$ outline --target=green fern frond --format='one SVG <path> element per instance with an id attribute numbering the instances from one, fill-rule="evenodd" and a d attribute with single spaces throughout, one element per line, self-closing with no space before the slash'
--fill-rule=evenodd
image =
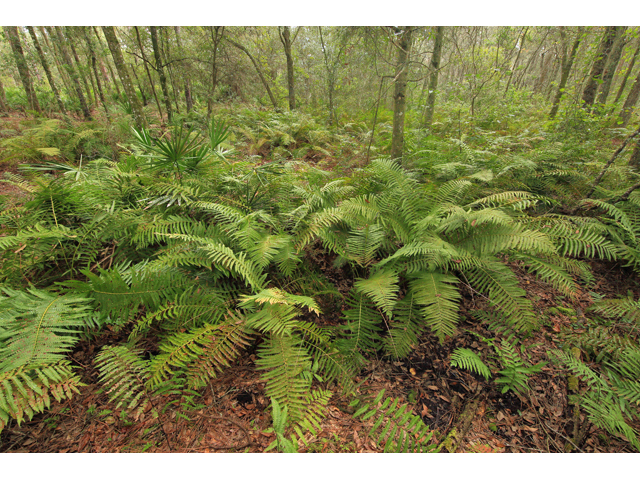
<path id="1" fill-rule="evenodd" d="M 149 402 L 150 397 L 145 386 L 149 378 L 149 361 L 141 358 L 143 352 L 138 349 L 133 349 L 123 345 L 116 346 L 105 346 L 96 358 L 96 365 L 100 373 L 100 380 L 105 386 L 107 394 L 112 402 L 117 402 L 116 408 L 123 407 L 128 410 L 132 410 L 138 407 L 134 414 L 135 418 L 139 417 Z"/>
<path id="2" fill-rule="evenodd" d="M 267 393 L 271 399 L 275 399 L 279 404 L 288 408 L 292 423 L 302 421 L 306 410 L 308 397 L 311 385 L 311 378 L 308 374 L 312 368 L 312 360 L 308 352 L 302 345 L 302 340 L 295 335 L 279 335 L 271 334 L 259 348 L 259 357 L 256 361 L 257 369 L 266 371 L 261 376 L 267 382 L 266 389 Z"/>
<path id="3" fill-rule="evenodd" d="M 368 278 L 359 280 L 354 283 L 354 287 L 356 291 L 368 296 L 375 304 L 379 308 L 389 317 L 391 317 L 396 300 L 399 288 L 398 283 L 399 278 L 397 274 L 391 271 L 380 270 Z"/>
<path id="4" fill-rule="evenodd" d="M 410 452 L 419 453 L 426 453 L 435 451 L 437 447 L 431 443 L 433 434 L 424 423 L 420 417 L 412 413 L 410 408 L 405 404 L 400 404 L 399 399 L 386 398 L 383 402 L 384 391 L 383 389 L 372 402 L 365 403 L 358 398 L 349 405 L 358 409 L 353 415 L 355 419 L 359 417 L 362 422 L 370 419 L 374 422 L 367 434 L 379 445 L 383 447 L 385 452 L 406 453 Z"/>
<path id="5" fill-rule="evenodd" d="M 10 370 L 0 371 L 0 433 L 12 418 L 20 425 L 26 417 L 31 420 L 36 413 L 40 413 L 51 406 L 51 395 L 59 402 L 67 399 L 71 399 L 74 393 L 80 393 L 78 388 L 84 385 L 73 372 L 70 362 L 63 360 L 56 363 L 23 366 Z"/>
<path id="6" fill-rule="evenodd" d="M 149 368 L 150 376 L 148 383 L 151 386 L 157 386 L 170 377 L 176 375 L 176 371 L 186 373 L 189 384 L 193 386 L 202 386 L 210 378 L 215 378 L 216 372 L 229 365 L 232 360 L 239 354 L 239 350 L 247 345 L 252 332 L 246 327 L 244 319 L 229 311 L 226 320 L 216 325 L 206 324 L 187 333 L 178 333 L 171 336 L 159 346 L 160 354 L 153 358 Z"/>
<path id="7" fill-rule="evenodd" d="M 453 275 L 434 272 L 420 272 L 410 283 L 411 291 L 416 304 L 422 306 L 421 313 L 426 323 L 438 337 L 441 343 L 448 336 L 453 336 L 458 319 L 458 306 L 461 296 L 457 287 L 459 280 Z"/>
<path id="8" fill-rule="evenodd" d="M 491 376 L 491 371 L 484 363 L 476 353 L 466 348 L 457 348 L 451 355 L 451 365 L 455 367 L 463 368 L 472 372 L 483 376 L 487 381 Z"/>

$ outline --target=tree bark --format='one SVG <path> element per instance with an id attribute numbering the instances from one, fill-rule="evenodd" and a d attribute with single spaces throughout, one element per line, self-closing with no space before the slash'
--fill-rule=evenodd
<path id="1" fill-rule="evenodd" d="M 70 78 L 79 101 L 82 112 L 85 119 L 91 119 L 91 115 L 84 97 L 77 73 L 73 67 L 72 61 L 66 48 L 64 40 L 58 27 L 46 27 L 50 34 L 54 32 L 59 44 L 59 50 L 62 54 L 65 68 Z"/>
<path id="2" fill-rule="evenodd" d="M 187 112 L 188 114 L 193 108 L 193 101 L 191 93 L 191 86 L 189 76 L 185 74 L 184 79 L 184 89 Z M 181 53 L 183 49 L 180 37 L 180 26 L 175 26 L 176 42 L 179 49 Z"/>
<path id="3" fill-rule="evenodd" d="M 288 93 L 289 109 L 292 110 L 296 109 L 294 78 L 294 69 L 292 51 L 292 44 L 290 27 L 284 26 L 282 32 L 279 31 L 280 39 L 284 47 L 287 66 L 287 79 Z"/>
<path id="4" fill-rule="evenodd" d="M 640 53 L 640 40 L 638 46 L 635 51 L 629 64 L 617 93 L 614 103 L 617 103 L 620 99 L 624 91 L 626 84 L 634 66 L 639 53 Z"/>
<path id="5" fill-rule="evenodd" d="M 590 111 L 594 103 L 599 84 L 601 83 L 606 64 L 615 40 L 617 33 L 619 27 L 607 26 L 604 33 L 601 41 L 599 45 L 597 54 L 589 75 L 589 79 L 587 84 L 583 91 L 582 99 L 584 103 L 584 107 Z"/>
<path id="6" fill-rule="evenodd" d="M 5 93 L 4 86 L 0 77 L 0 112 L 6 112 L 8 111 L 8 107 L 6 99 L 6 95 Z"/>
<path id="7" fill-rule="evenodd" d="M 511 69 L 511 73 L 505 89 L 504 96 L 507 94 L 512 81 L 515 75 L 521 54 L 524 48 L 525 39 L 528 31 L 529 27 L 525 27 L 523 32 L 521 36 L 520 47 L 517 54 L 513 65 Z"/>
<path id="8" fill-rule="evenodd" d="M 628 95 L 620 113 L 618 119 L 618 123 L 621 123 L 623 127 L 627 126 L 631 118 L 632 114 L 640 96 L 640 70 L 637 76 Z"/>
<path id="9" fill-rule="evenodd" d="M 629 167 L 633 168 L 636 171 L 640 169 L 640 140 L 638 140 L 635 145 L 634 151 L 632 153 L 628 163 Z M 626 198 L 622 198 L 626 200 L 631 192 L 626 193 Z"/>
<path id="10" fill-rule="evenodd" d="M 114 62 L 127 97 L 132 107 L 135 124 L 139 127 L 145 126 L 145 120 L 143 115 L 142 108 L 136 94 L 123 57 L 119 42 L 116 36 L 115 28 L 112 26 L 101 26 L 113 58 Z"/>
<path id="11" fill-rule="evenodd" d="M 118 83 L 118 79 L 117 79 L 107 55 L 103 58 L 105 58 L 106 67 L 109 73 L 110 79 L 111 77 L 111 82 L 115 89 L 117 97 L 120 98 L 121 94 L 120 88 Z M 108 44 L 105 50 L 102 40 L 98 32 L 98 28 L 94 26 L 90 28 L 92 28 L 94 32 L 98 42 L 99 46 L 102 51 L 106 51 L 108 48 Z"/>
<path id="12" fill-rule="evenodd" d="M 31 26 L 26 26 L 27 29 L 31 37 L 44 70 L 48 80 L 49 84 L 56 99 L 59 108 L 62 113 L 66 113 L 60 94 L 56 85 L 48 63 L 36 35 L 34 28 Z"/>
<path id="13" fill-rule="evenodd" d="M 135 25 L 134 29 L 136 33 L 136 37 L 141 53 L 143 60 L 143 64 L 149 80 L 151 88 L 158 110 L 160 117 L 161 123 L 163 118 L 163 114 L 160 103 L 157 96 L 152 76 L 148 66 L 150 63 L 147 59 L 141 40 L 138 27 Z"/>
<path id="14" fill-rule="evenodd" d="M 402 29 L 395 29 L 398 35 L 397 56 L 394 92 L 393 98 L 394 102 L 393 125 L 392 135 L 391 156 L 392 159 L 401 158 L 403 154 L 404 140 L 404 131 L 406 100 L 406 92 L 409 64 L 409 59 L 412 42 L 412 27 L 405 27 Z"/>
<path id="15" fill-rule="evenodd" d="M 167 85 L 166 76 L 165 77 L 163 62 L 161 58 L 160 53 L 157 31 L 155 26 L 149 26 L 153 49 L 156 66 L 156 70 L 159 74 L 161 87 L 163 94 L 165 107 L 167 111 L 168 122 L 170 123 L 172 119 L 172 113 L 171 102 Z M 140 44 L 141 50 L 142 48 L 141 42 Z"/>
<path id="16" fill-rule="evenodd" d="M 90 104 L 92 95 L 91 90 L 87 81 L 85 72 L 83 72 L 83 68 L 78 55 L 74 46 L 74 40 L 69 34 L 68 36 L 70 26 L 66 28 L 65 32 L 61 32 L 60 27 L 56 27 L 58 30 L 60 38 L 61 38 L 66 42 L 68 38 L 68 43 L 74 58 L 76 67 L 75 66 L 75 70 L 80 78 L 82 79 L 86 94 L 87 94 L 88 103 Z"/>
<path id="17" fill-rule="evenodd" d="M 99 73 L 97 67 L 97 59 L 94 47 L 89 34 L 87 32 L 85 26 L 81 27 L 81 31 L 85 39 L 91 59 L 91 64 L 92 68 L 95 78 L 98 92 L 101 103 L 105 111 L 106 117 L 108 122 L 110 122 L 110 118 L 101 82 Z"/>
<path id="18" fill-rule="evenodd" d="M 17 27 L 13 26 L 7 26 L 3 27 L 11 46 L 23 87 L 25 91 L 28 103 L 29 109 L 34 111 L 41 112 L 41 110 L 35 91 L 30 73 L 23 52 Z"/>
<path id="19" fill-rule="evenodd" d="M 259 65 L 255 59 L 251 54 L 245 47 L 227 37 L 227 41 L 232 45 L 245 53 L 249 58 L 253 64 L 261 81 L 267 92 L 269 97 L 272 104 L 276 110 L 279 108 L 276 100 L 273 94 Z"/>
<path id="20" fill-rule="evenodd" d="M 209 26 L 212 45 L 211 79 L 209 96 L 207 102 L 207 123 L 210 120 L 213 110 L 214 97 L 218 79 L 218 72 L 217 57 L 219 44 L 224 34 L 224 27 L 216 26 Z"/>
<path id="21" fill-rule="evenodd" d="M 562 73 L 560 83 L 556 95 L 554 99 L 552 108 L 549 114 L 549 119 L 554 119 L 558 111 L 559 107 L 566 85 L 568 79 L 582 38 L 582 29 L 579 27 L 577 35 L 574 41 L 570 55 L 562 59 Z"/>
<path id="22" fill-rule="evenodd" d="M 605 104 L 611 87 L 613 78 L 616 71 L 625 45 L 624 36 L 627 27 L 619 27 L 617 33 L 617 37 L 611 51 L 610 57 L 602 76 L 603 82 L 600 89 L 599 95 L 597 96 L 596 103 L 601 104 Z"/>
<path id="23" fill-rule="evenodd" d="M 179 96 L 179 88 L 176 84 L 175 77 L 173 70 L 173 66 L 171 61 L 171 57 L 169 37 L 169 30 L 165 27 L 159 27 L 161 36 L 161 50 L 162 56 L 165 60 L 173 93 L 173 98 L 175 106 L 176 112 L 180 115 Z"/>
<path id="24" fill-rule="evenodd" d="M 436 97 L 439 73 L 445 26 L 437 26 L 433 52 L 431 58 L 431 72 L 429 81 L 427 101 L 423 123 L 424 127 L 428 127 L 432 125 Z"/>

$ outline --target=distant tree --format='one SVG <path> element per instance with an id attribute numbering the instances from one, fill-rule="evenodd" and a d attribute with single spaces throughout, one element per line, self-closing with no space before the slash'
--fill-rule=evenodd
<path id="1" fill-rule="evenodd" d="M 627 97 L 618 118 L 618 123 L 620 123 L 625 127 L 627 126 L 630 120 L 636 104 L 637 104 L 640 97 L 640 70 L 637 76 Z"/>
<path id="2" fill-rule="evenodd" d="M 8 111 L 7 101 L 6 100 L 6 96 L 3 83 L 2 82 L 0 77 L 0 112 L 4 112 Z"/>
<path id="3" fill-rule="evenodd" d="M 616 38 L 614 44 L 604 71 L 602 75 L 602 84 L 598 95 L 596 101 L 599 104 L 606 104 L 610 89 L 612 84 L 613 78 L 619 63 L 625 43 L 625 32 L 628 27 L 619 27 L 616 34 Z"/>
<path id="4" fill-rule="evenodd" d="M 184 75 L 184 88 L 185 98 L 187 113 L 193 109 L 193 101 L 191 92 L 191 88 L 190 79 L 188 75 Z M 181 54 L 183 49 L 180 34 L 180 29 L 179 25 L 174 27 L 175 31 L 176 39 L 177 46 Z"/>
<path id="5" fill-rule="evenodd" d="M 618 32 L 619 27 L 607 26 L 603 35 L 597 51 L 595 60 L 591 68 L 588 81 L 583 91 L 582 99 L 586 108 L 590 110 L 594 103 L 599 85 L 602 81 L 604 70 Z"/>
<path id="6" fill-rule="evenodd" d="M 291 39 L 291 34 L 290 27 L 284 26 L 281 32 L 279 28 L 279 36 L 285 50 L 286 61 L 287 65 L 287 81 L 288 93 L 289 109 L 293 111 L 296 107 L 294 77 L 294 70 L 292 50 L 292 46 L 300 29 L 297 29 L 293 39 Z"/>
<path id="7" fill-rule="evenodd" d="M 91 119 L 91 115 L 80 84 L 78 72 L 74 69 L 72 60 L 67 50 L 64 39 L 59 27 L 45 27 L 51 36 L 55 39 L 63 59 L 65 69 L 71 80 L 82 111 L 85 119 Z"/>
<path id="8" fill-rule="evenodd" d="M 29 109 L 34 111 L 41 112 L 41 110 L 35 91 L 27 63 L 23 52 L 17 27 L 13 26 L 5 26 L 3 28 L 9 41 L 18 70 L 26 95 Z"/>
<path id="9" fill-rule="evenodd" d="M 433 52 L 431 58 L 430 66 L 431 70 L 429 81 L 427 102 L 425 110 L 423 124 L 425 127 L 431 125 L 433 118 L 438 82 L 439 72 L 445 27 L 443 26 L 437 26 Z"/>
<path id="10" fill-rule="evenodd" d="M 404 132 L 407 84 L 409 65 L 409 61 L 412 44 L 413 27 L 394 27 L 394 32 L 397 37 L 397 58 L 395 72 L 393 101 L 394 105 L 393 112 L 393 123 L 391 153 L 391 159 L 401 158 L 403 154 L 404 142 Z"/>
<path id="11" fill-rule="evenodd" d="M 48 82 L 55 97 L 59 108 L 62 113 L 66 113 L 64 105 L 52 74 L 48 63 L 39 42 L 35 31 L 32 26 L 26 26 L 27 29 L 30 35 L 33 42 L 40 61 L 47 77 Z"/>
<path id="12" fill-rule="evenodd" d="M 552 108 L 549 114 L 549 118 L 554 119 L 558 111 L 561 100 L 563 96 L 570 73 L 582 38 L 582 29 L 579 28 L 570 53 L 568 53 L 565 42 L 566 36 L 565 27 L 560 27 L 560 30 L 563 43 L 562 70 L 561 78 L 556 95 L 554 99 Z"/>
<path id="13" fill-rule="evenodd" d="M 103 26 L 102 30 L 110 50 L 123 87 L 128 100 L 131 106 L 135 123 L 138 127 L 145 126 L 145 122 L 141 105 L 136 94 L 126 65 L 122 53 L 116 34 L 114 26 Z"/>
<path id="14" fill-rule="evenodd" d="M 625 72 L 624 76 L 622 80 L 615 98 L 614 103 L 617 103 L 621 98 L 626 86 L 629 77 L 632 72 L 634 66 L 639 53 L 640 53 L 640 38 L 637 47 L 631 58 L 630 63 Z"/>
<path id="15" fill-rule="evenodd" d="M 163 94 L 164 102 L 166 110 L 167 110 L 168 122 L 171 122 L 172 118 L 172 113 L 171 102 L 167 85 L 166 77 L 164 71 L 163 61 L 161 57 L 160 49 L 158 39 L 157 30 L 155 26 L 150 26 L 149 28 L 153 49 L 154 56 L 156 65 L 155 68 L 159 75 L 161 87 Z"/>

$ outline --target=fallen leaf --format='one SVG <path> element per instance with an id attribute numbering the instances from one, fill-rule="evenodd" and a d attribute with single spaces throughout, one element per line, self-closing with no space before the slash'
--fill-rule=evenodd
<path id="1" fill-rule="evenodd" d="M 415 369 L 414 368 L 410 368 L 409 372 L 410 372 L 411 375 L 415 376 L 417 373 Z"/>

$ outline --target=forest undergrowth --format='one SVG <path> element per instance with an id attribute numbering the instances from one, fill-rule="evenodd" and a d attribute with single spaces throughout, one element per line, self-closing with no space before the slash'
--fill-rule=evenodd
<path id="1" fill-rule="evenodd" d="M 478 119 L 448 125 L 444 111 L 430 129 L 408 129 L 403 159 L 389 159 L 388 123 L 382 117 L 375 143 L 365 120 L 355 119 L 333 128 L 303 113 L 278 113 L 241 107 L 217 110 L 211 121 L 195 115 L 167 125 L 135 128 L 126 112 L 117 112 L 109 124 L 61 118 L 0 117 L 1 178 L 0 197 L 0 452 L 261 451 L 306 452 L 618 452 L 639 450 L 640 354 L 637 325 L 640 318 L 640 192 L 631 190 L 639 174 L 625 163 L 632 128 L 612 128 L 596 116 L 569 110 L 552 123 L 525 113 L 498 130 Z"/>

